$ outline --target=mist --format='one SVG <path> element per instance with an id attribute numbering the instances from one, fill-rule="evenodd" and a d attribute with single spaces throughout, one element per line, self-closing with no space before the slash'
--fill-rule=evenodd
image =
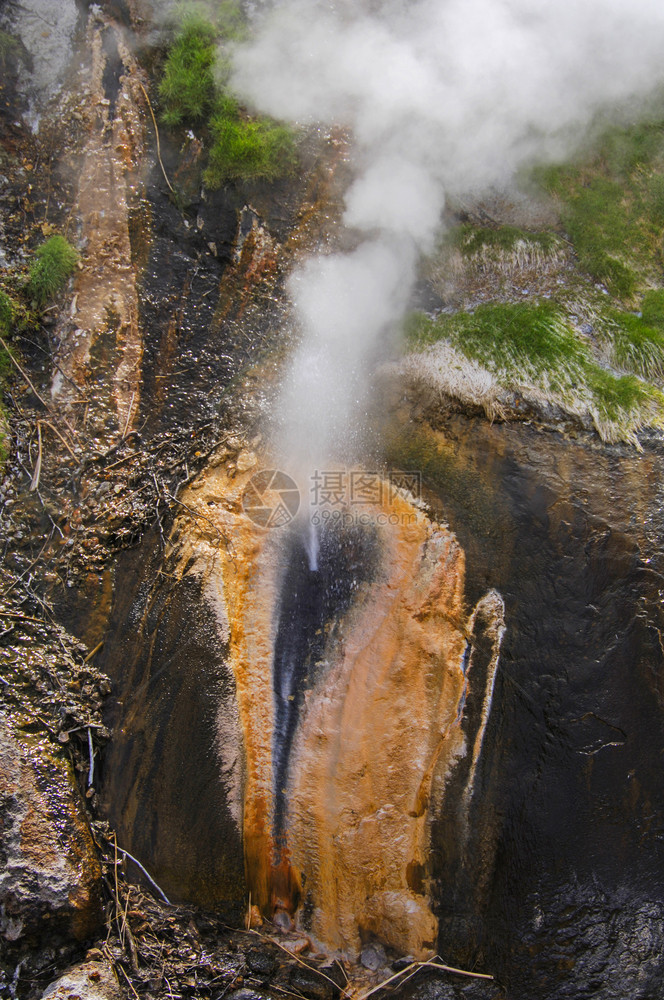
<path id="1" fill-rule="evenodd" d="M 254 38 L 236 51 L 232 87 L 253 109 L 297 123 L 345 124 L 352 134 L 354 179 L 347 192 L 343 222 L 360 246 L 346 255 L 320 253 L 297 268 L 288 285 L 302 341 L 285 382 L 282 401 L 284 455 L 314 464 L 351 455 L 364 404 L 363 370 L 381 338 L 403 318 L 416 277 L 418 256 L 434 248 L 446 199 L 508 186 L 519 169 L 570 155 L 599 111 L 630 115 L 664 79 L 664 7 L 659 0 L 556 0 L 430 0 L 367 2 L 285 0 L 254 17 Z"/>

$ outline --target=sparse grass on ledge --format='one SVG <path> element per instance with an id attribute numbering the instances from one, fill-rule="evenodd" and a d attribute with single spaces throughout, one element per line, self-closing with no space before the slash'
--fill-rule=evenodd
<path id="1" fill-rule="evenodd" d="M 434 319 L 421 313 L 410 316 L 405 333 L 410 347 L 421 350 L 441 342 L 451 346 L 459 356 L 480 365 L 505 390 L 533 395 L 541 401 L 547 400 L 578 416 L 589 412 L 603 440 L 626 440 L 637 444 L 636 431 L 643 426 L 664 424 L 664 393 L 633 374 L 619 375 L 605 368 L 595 359 L 586 343 L 578 336 L 561 310 L 550 303 L 537 304 L 488 304 L 473 311 L 441 316 Z M 622 327 L 624 342 L 633 345 L 630 358 L 632 371 L 645 352 L 634 330 L 627 324 Z M 423 357 L 420 368 L 424 374 L 435 372 L 435 365 L 429 365 Z"/>
<path id="2" fill-rule="evenodd" d="M 461 252 L 464 256 L 468 257 L 484 250 L 495 250 L 513 252 L 517 244 L 537 247 L 546 253 L 551 252 L 559 241 L 553 233 L 543 232 L 532 232 L 511 226 L 500 226 L 496 228 L 484 227 L 477 227 L 470 224 L 463 224 L 454 229 L 451 233 L 449 239 Z"/>
<path id="3" fill-rule="evenodd" d="M 62 290 L 75 268 L 78 259 L 78 255 L 74 247 L 61 235 L 53 235 L 35 251 L 35 259 L 30 269 L 26 290 L 27 295 L 38 307 L 42 307 Z"/>

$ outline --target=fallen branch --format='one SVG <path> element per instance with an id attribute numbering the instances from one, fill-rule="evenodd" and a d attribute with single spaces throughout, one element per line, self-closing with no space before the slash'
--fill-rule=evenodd
<path id="1" fill-rule="evenodd" d="M 88 663 L 101 648 L 104 644 L 104 640 L 102 639 L 86 656 L 83 661 L 84 663 Z"/>
<path id="2" fill-rule="evenodd" d="M 88 785 L 89 789 L 93 785 L 94 773 L 94 751 L 91 730 L 89 726 L 87 730 L 89 754 L 89 762 Z"/>
<path id="3" fill-rule="evenodd" d="M 408 972 L 412 975 L 424 968 L 432 968 L 463 976 L 493 981 L 494 977 L 492 975 L 479 973 L 461 969 L 444 964 L 438 955 L 431 959 L 423 962 L 414 961 L 403 969 L 395 973 L 371 989 L 361 994 L 355 1000 L 365 1000 Z"/>
<path id="4" fill-rule="evenodd" d="M 257 931 L 250 928 L 251 933 L 268 942 L 275 945 L 287 954 L 293 959 L 305 968 L 315 972 L 330 983 L 337 989 L 341 991 L 342 995 L 346 997 L 350 1000 L 352 994 L 314 966 L 305 962 L 297 955 L 290 951 L 274 939 L 261 934 Z"/>
<path id="5" fill-rule="evenodd" d="M 143 93 L 152 119 L 156 137 L 157 157 L 162 173 L 170 191 L 175 195 L 175 192 L 169 180 L 164 167 L 161 157 L 159 132 L 156 120 L 149 97 L 142 83 L 139 80 L 139 85 Z"/>

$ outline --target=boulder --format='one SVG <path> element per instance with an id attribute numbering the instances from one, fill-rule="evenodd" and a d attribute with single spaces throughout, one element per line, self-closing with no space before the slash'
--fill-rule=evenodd
<path id="1" fill-rule="evenodd" d="M 123 994 L 119 986 L 116 975 L 108 962 L 89 961 L 71 968 L 55 981 L 49 985 L 42 995 L 42 1000 L 97 1000 L 123 1000 Z"/>
<path id="2" fill-rule="evenodd" d="M 94 933 L 101 920 L 101 869 L 70 761 L 45 739 L 15 731 L 6 716 L 0 716 L 0 934 L 8 943 L 33 934 L 42 934 L 49 928 L 84 939 Z"/>

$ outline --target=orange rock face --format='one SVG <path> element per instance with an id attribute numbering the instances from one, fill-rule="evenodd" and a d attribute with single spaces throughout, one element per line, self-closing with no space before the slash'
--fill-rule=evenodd
<path id="1" fill-rule="evenodd" d="M 204 576 L 204 592 L 227 629 L 246 764 L 234 796 L 241 802 L 246 865 L 252 900 L 266 916 L 306 920 L 307 929 L 323 946 L 357 956 L 363 940 L 374 937 L 401 951 L 421 956 L 435 947 L 437 923 L 431 908 L 428 875 L 430 819 L 445 807 L 445 781 L 457 762 L 466 757 L 465 798 L 470 797 L 486 724 L 503 626 L 503 602 L 491 591 L 469 615 L 464 605 L 464 554 L 450 530 L 433 523 L 408 497 L 396 496 L 388 504 L 363 506 L 361 525 L 347 508 L 345 526 L 320 528 L 321 560 L 325 559 L 324 532 L 337 532 L 341 540 L 336 550 L 356 575 L 348 600 L 317 614 L 323 567 L 292 574 L 290 568 L 305 521 L 270 530 L 255 526 L 243 511 L 241 499 L 252 472 L 228 479 L 225 468 L 216 468 L 183 499 L 188 507 L 206 516 L 181 533 L 179 565 Z M 297 630 L 309 627 L 315 652 L 298 653 Z M 463 709 L 471 693 L 475 717 L 469 720 Z M 225 725 L 218 720 L 222 760 Z M 284 644 L 293 651 L 284 659 L 279 650 Z M 463 801 L 454 804 L 463 818 Z"/>

